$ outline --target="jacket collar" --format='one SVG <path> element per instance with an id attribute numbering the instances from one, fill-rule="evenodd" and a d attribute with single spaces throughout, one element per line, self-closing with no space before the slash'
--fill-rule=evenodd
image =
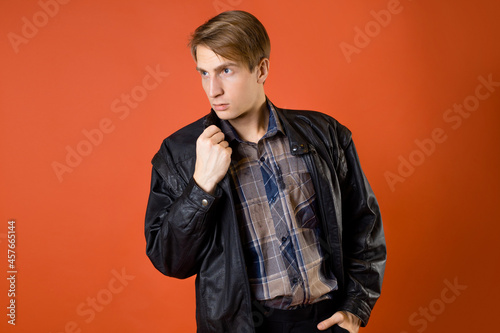
<path id="1" fill-rule="evenodd" d="M 204 123 L 203 121 L 204 128 L 206 128 L 212 125 L 217 125 L 215 126 L 220 127 L 220 120 L 213 109 L 212 108 L 209 114 L 205 116 Z"/>
<path id="2" fill-rule="evenodd" d="M 291 121 L 288 117 L 288 113 L 283 109 L 277 107 L 269 101 L 274 107 L 279 118 L 285 133 L 289 141 L 290 145 L 290 149 L 293 155 L 299 155 L 308 153 L 310 151 L 308 142 L 306 138 L 298 132 L 295 128 L 297 125 L 296 123 Z"/>

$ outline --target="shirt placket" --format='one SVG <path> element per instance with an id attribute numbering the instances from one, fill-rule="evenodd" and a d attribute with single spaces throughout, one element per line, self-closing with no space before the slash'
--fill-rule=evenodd
<path id="1" fill-rule="evenodd" d="M 287 221 L 288 212 L 281 199 L 284 195 L 285 185 L 283 181 L 280 168 L 278 164 L 275 160 L 271 151 L 267 151 L 268 144 L 266 144 L 267 138 L 259 142 L 258 150 L 260 167 L 263 178 L 269 205 L 276 235 L 276 241 L 279 242 L 279 247 L 288 278 L 292 291 L 293 299 L 287 300 L 292 304 L 301 304 L 304 298 L 304 294 L 296 289 L 303 288 L 301 274 L 297 259 L 295 247 L 290 235 L 290 230 Z"/>

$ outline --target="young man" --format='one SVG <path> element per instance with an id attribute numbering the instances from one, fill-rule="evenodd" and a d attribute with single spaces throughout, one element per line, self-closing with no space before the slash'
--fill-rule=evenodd
<path id="1" fill-rule="evenodd" d="M 179 278 L 186 278 L 196 274 L 196 317 L 199 332 L 358 332 L 360 326 L 366 325 L 372 309 L 380 293 L 386 258 L 385 240 L 377 201 L 361 169 L 350 131 L 328 115 L 310 111 L 284 110 L 273 105 L 265 95 L 264 84 L 269 73 L 270 42 L 264 26 L 252 15 L 241 10 L 221 13 L 199 27 L 193 34 L 190 45 L 203 86 L 212 108 L 209 114 L 169 136 L 153 159 L 151 190 L 147 209 L 145 231 L 147 243 L 147 254 L 156 268 L 166 275 Z"/>

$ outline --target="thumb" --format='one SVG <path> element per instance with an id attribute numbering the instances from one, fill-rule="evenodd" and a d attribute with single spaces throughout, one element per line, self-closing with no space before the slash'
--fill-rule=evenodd
<path id="1" fill-rule="evenodd" d="M 341 312 L 337 312 L 329 318 L 319 323 L 317 326 L 319 330 L 324 330 L 336 324 L 342 323 L 344 320 L 344 316 Z"/>

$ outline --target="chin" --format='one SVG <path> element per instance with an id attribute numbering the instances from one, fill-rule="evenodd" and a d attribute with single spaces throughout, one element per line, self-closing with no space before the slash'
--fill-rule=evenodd
<path id="1" fill-rule="evenodd" d="M 215 111 L 215 112 L 220 119 L 223 120 L 231 120 L 237 118 L 234 114 L 229 111 Z"/>
<path id="2" fill-rule="evenodd" d="M 235 118 L 228 115 L 224 116 L 224 115 L 217 114 L 219 119 L 229 121 L 235 119 Z"/>

